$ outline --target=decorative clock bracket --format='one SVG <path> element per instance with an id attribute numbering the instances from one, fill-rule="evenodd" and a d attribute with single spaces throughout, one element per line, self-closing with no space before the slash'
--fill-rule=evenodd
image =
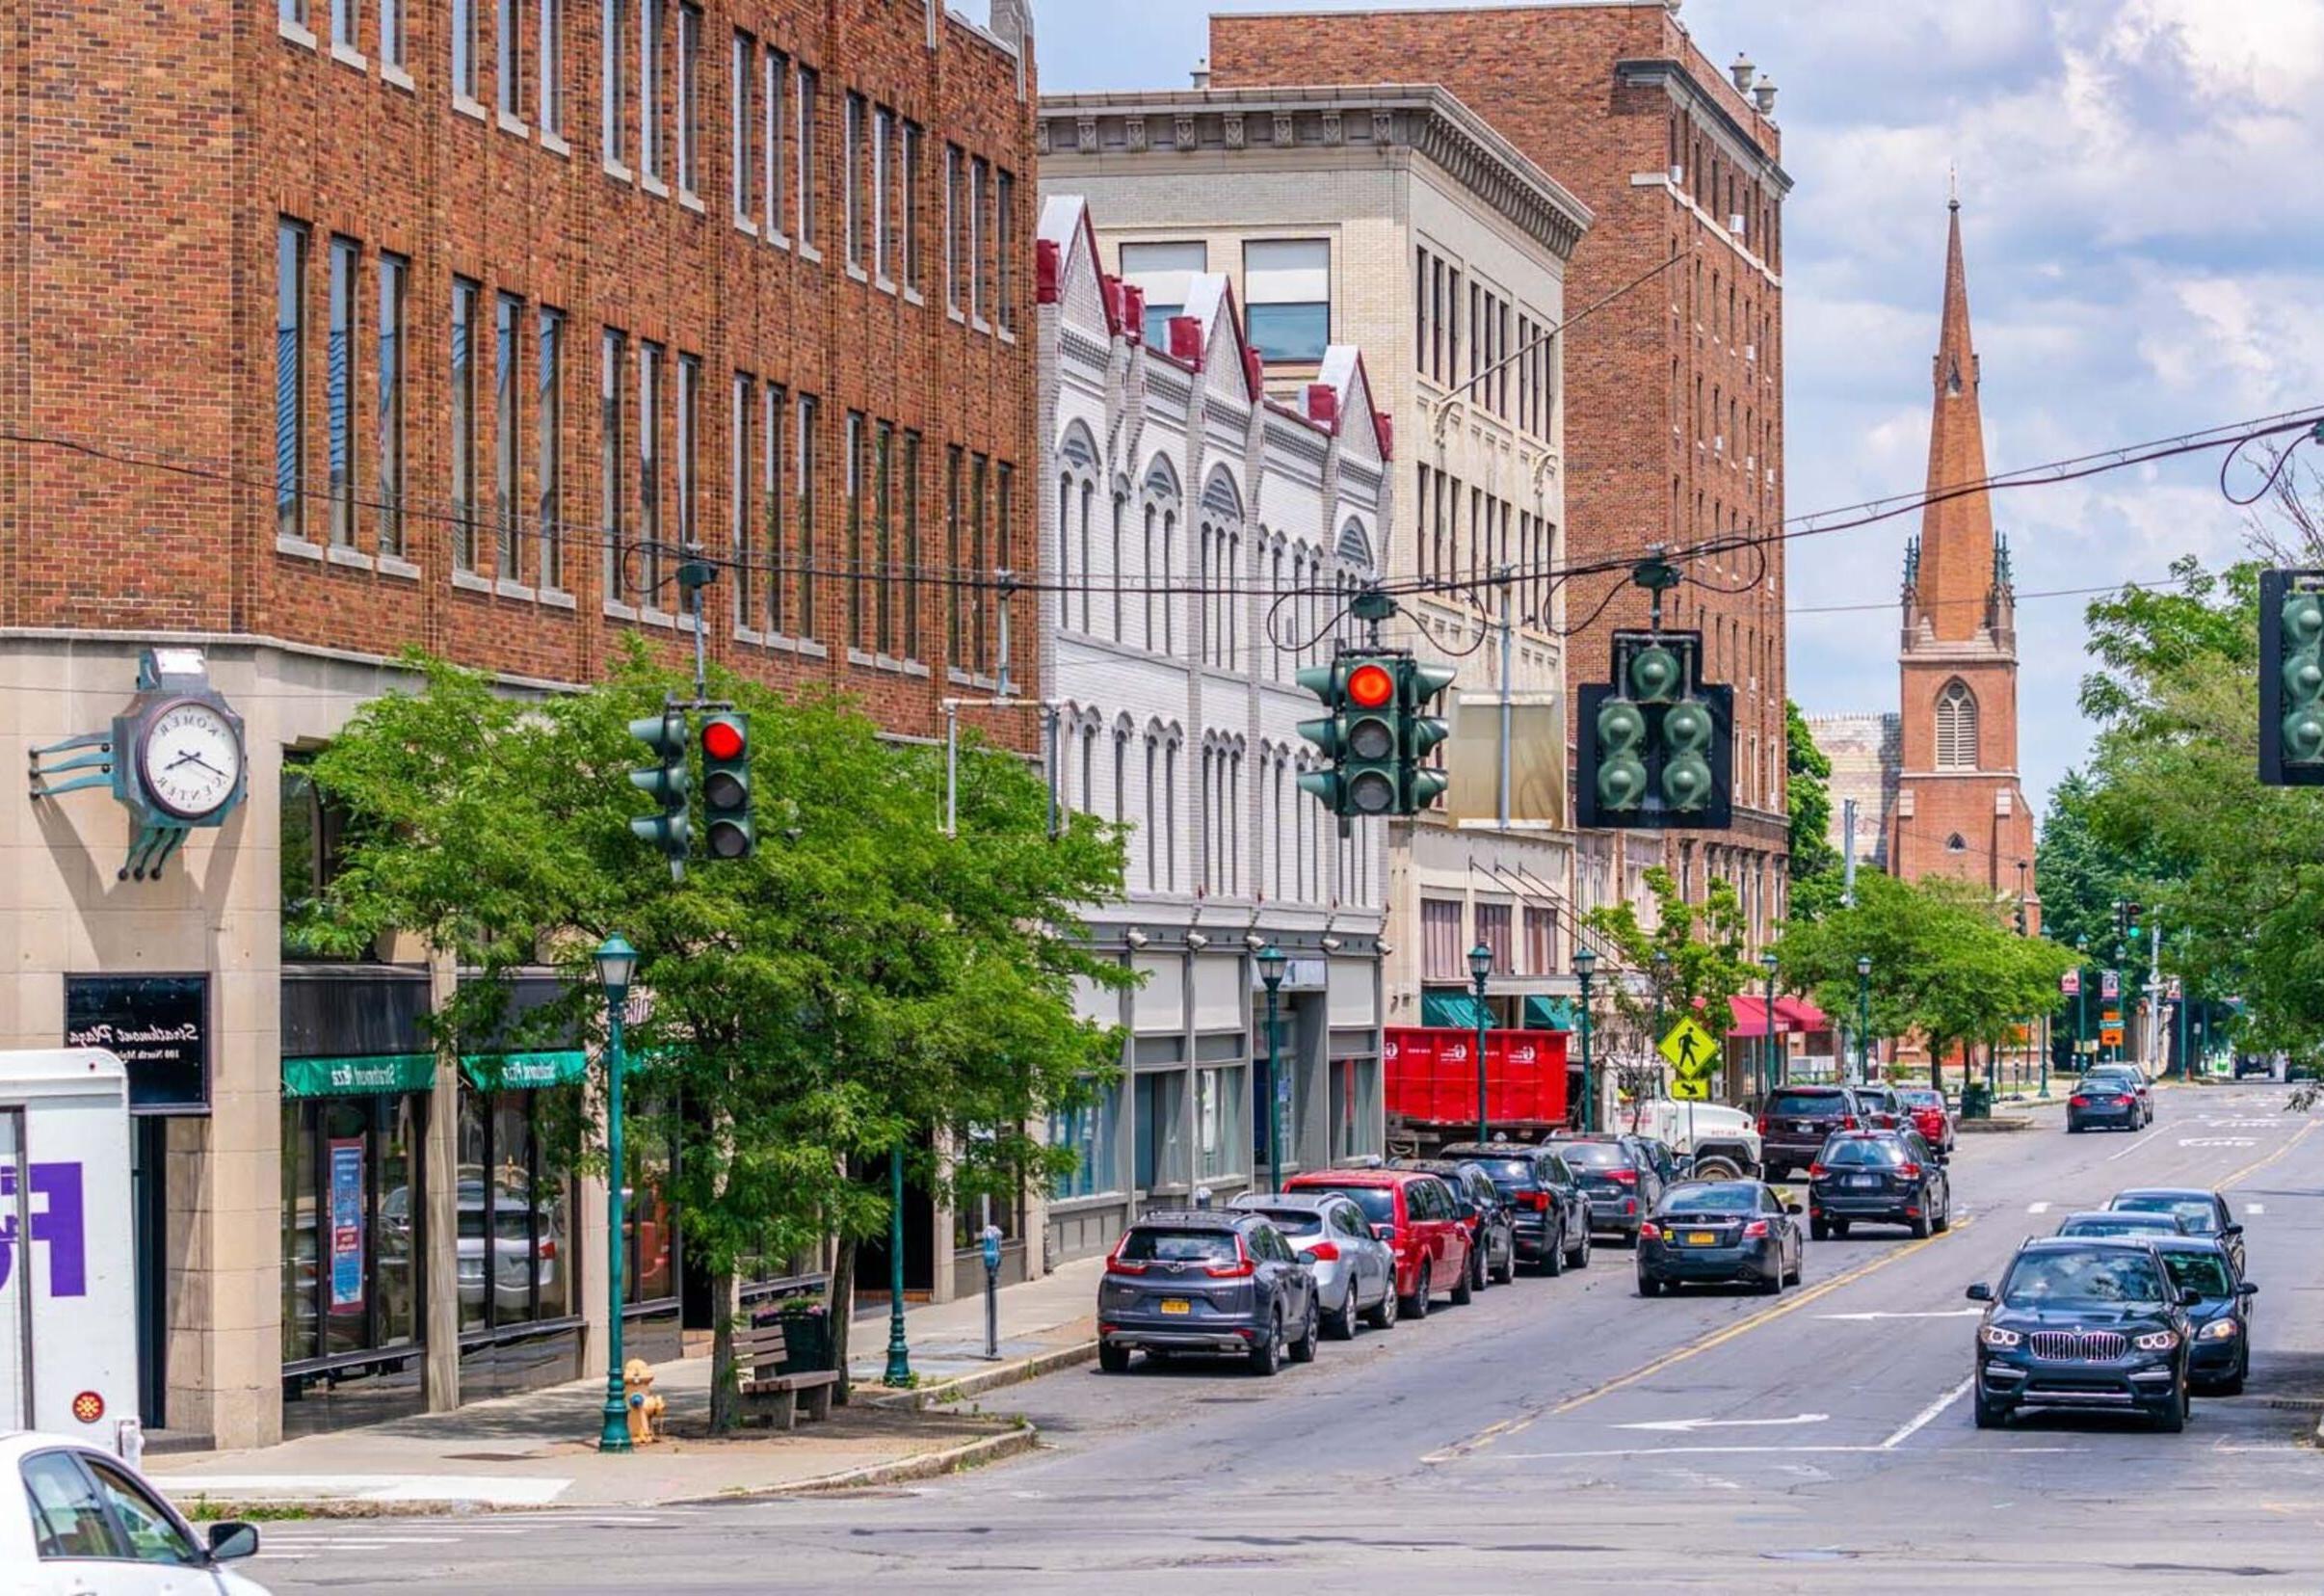
<path id="1" fill-rule="evenodd" d="M 128 811 L 135 827 L 129 853 L 116 879 L 155 881 L 192 829 L 219 827 L 247 795 L 244 723 L 211 683 L 201 651 L 185 648 L 153 648 L 141 652 L 135 697 L 106 731 L 88 732 L 30 751 L 28 777 L 32 800 L 55 799 L 72 791 L 103 786 Z"/>

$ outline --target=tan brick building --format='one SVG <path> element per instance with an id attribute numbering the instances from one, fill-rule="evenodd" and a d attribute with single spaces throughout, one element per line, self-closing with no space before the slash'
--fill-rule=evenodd
<path id="1" fill-rule="evenodd" d="M 1570 556 L 1581 564 L 1773 530 L 1783 522 L 1782 205 L 1790 187 L 1772 113 L 1776 92 L 1741 61 L 1725 76 L 1661 0 L 1483 9 L 1214 15 L 1210 33 L 1210 81 L 1220 90 L 1262 85 L 1441 83 L 1588 207 L 1595 221 L 1572 253 L 1564 291 L 1576 325 L 1562 336 L 1567 393 L 1564 493 Z M 1758 935 L 1782 918 L 1785 904 L 1783 547 L 1769 544 L 1689 562 L 1696 584 L 1674 593 L 1664 623 L 1703 632 L 1708 676 L 1735 685 L 1735 825 L 1724 834 L 1672 833 L 1666 859 L 1697 898 L 1714 876 L 1735 883 Z M 1646 596 L 1613 574 L 1575 578 L 1562 596 L 1574 624 L 1566 663 L 1571 681 L 1604 679 L 1613 629 L 1647 624 Z M 1632 833 L 1625 852 L 1655 849 L 1655 839 Z"/>
<path id="2" fill-rule="evenodd" d="M 71 1014 L 133 1022 L 165 998 L 195 1017 L 194 1087 L 138 1120 L 140 1310 L 147 1423 L 238 1447 L 279 1433 L 568 1377 L 603 1361 L 602 1190 L 545 1162 L 543 1093 L 577 1090 L 578 1053 L 543 1062 L 538 1091 L 487 1090 L 434 1065 L 418 1019 L 454 972 L 394 945 L 360 963 L 326 963 L 284 942 L 282 911 L 330 866 L 332 824 L 299 767 L 366 700 L 406 682 L 392 656 L 417 643 L 535 691 L 594 679 L 631 634 L 680 659 L 694 643 L 670 580 L 683 546 L 724 563 L 705 614 L 710 655 L 771 681 L 836 684 L 900 735 L 938 734 L 944 696 L 989 690 L 1002 666 L 996 591 L 955 577 L 1034 568 L 1033 116 L 1028 6 L 995 0 L 990 33 L 926 0 L 832 7 L 817 0 L 180 0 L 169 6 L 0 0 L 0 210 L 15 221 L 1 248 L 0 721 L 20 749 L 103 727 L 129 698 L 145 648 L 193 648 L 244 725 L 248 801 L 148 881 L 119 878 L 128 828 L 106 793 L 6 801 L 0 1047 L 57 1047 Z M 648 1202 L 636 1218 L 631 1313 L 645 1349 L 675 1343 L 686 1285 L 682 1244 Z M 921 1203 L 911 1253 L 917 1284 L 946 1287 L 953 1221 Z M 1029 716 L 991 729 L 1031 750 Z"/>

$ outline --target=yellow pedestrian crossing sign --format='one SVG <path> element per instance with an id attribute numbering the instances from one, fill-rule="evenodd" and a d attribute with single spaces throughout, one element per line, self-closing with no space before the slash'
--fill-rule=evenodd
<path id="1" fill-rule="evenodd" d="M 1706 1081 L 1718 1069 L 1719 1050 L 1715 1037 L 1693 1016 L 1682 1016 L 1659 1043 L 1658 1050 L 1672 1064 L 1679 1081 Z"/>
<path id="2" fill-rule="evenodd" d="M 1708 1077 L 1676 1077 L 1671 1083 L 1671 1096 L 1677 1101 L 1708 1101 L 1710 1094 L 1710 1083 Z"/>

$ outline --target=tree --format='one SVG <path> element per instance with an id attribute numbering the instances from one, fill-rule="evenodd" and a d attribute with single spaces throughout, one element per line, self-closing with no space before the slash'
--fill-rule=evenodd
<path id="1" fill-rule="evenodd" d="M 1790 924 L 1777 949 L 1783 979 L 1794 990 L 1807 990 L 1828 1013 L 1854 1013 L 1858 1001 L 1858 959 L 1869 957 L 1869 1019 L 1874 1035 L 1919 1034 L 1929 1051 L 1932 1085 L 1942 1088 L 1941 1061 L 1958 1045 L 1997 1043 L 2030 1017 L 2051 1008 L 2059 978 L 2072 962 L 2071 954 L 2045 939 L 2017 935 L 2002 906 L 1975 886 L 1939 877 L 1909 885 L 1873 869 L 1860 869 L 1855 907 L 1836 910 L 1818 921 Z"/>
<path id="2" fill-rule="evenodd" d="M 763 842 L 749 861 L 698 861 L 679 883 L 627 827 L 647 805 L 624 778 L 642 752 L 625 728 L 691 684 L 650 666 L 635 646 L 605 685 L 531 703 L 503 696 L 482 676 L 415 656 L 419 689 L 369 704 L 314 764 L 314 780 L 356 817 L 343 871 L 305 918 L 310 935 L 354 948 L 393 928 L 417 933 L 462 969 L 459 997 L 433 1021 L 439 1046 L 469 1051 L 554 1034 L 599 1040 L 604 1019 L 589 958 L 598 940 L 618 930 L 639 949 L 636 988 L 647 1010 L 628 1030 L 641 1137 L 674 1137 L 680 1154 L 669 1195 L 715 1291 L 713 1425 L 724 1429 L 739 1417 L 731 1338 L 741 1271 L 874 1233 L 888 1221 L 887 1195 L 851 1179 L 851 1169 L 901 1148 L 930 1187 L 964 1197 L 1070 1170 L 1071 1157 L 1042 1133 L 1051 1110 L 1079 1101 L 1113 1069 L 1116 1038 L 1074 1017 L 1074 981 L 1119 986 L 1128 977 L 1076 942 L 1075 907 L 1120 893 L 1122 851 L 1118 829 L 1077 814 L 1051 839 L 1045 784 L 1017 756 L 973 750 L 961 763 L 958 838 L 941 833 L 941 755 L 884 741 L 871 722 L 831 695 L 783 696 L 737 678 L 712 684 L 751 719 L 753 785 Z M 565 977 L 563 999 L 514 1020 L 508 1007 L 510 976 L 538 963 Z M 842 1331 L 848 1304 L 834 1300 L 831 1319 Z"/>
<path id="3" fill-rule="evenodd" d="M 1828 837 L 1832 809 L 1829 785 L 1832 769 L 1830 758 L 1816 745 L 1797 704 L 1786 700 L 1786 788 L 1789 811 L 1788 872 L 1791 880 L 1790 914 L 1793 918 L 1814 919 L 1837 906 L 1845 888 L 1844 861 Z"/>
<path id="4" fill-rule="evenodd" d="M 1645 871 L 1644 881 L 1657 908 L 1651 927 L 1639 918 L 1634 904 L 1626 900 L 1589 911 L 1582 923 L 1608 943 L 1622 967 L 1644 980 L 1612 979 L 1606 984 L 1615 1007 L 1633 1035 L 1645 1038 L 1648 1049 L 1659 1041 L 1654 1023 L 1671 1024 L 1679 1013 L 1692 1013 L 1715 1036 L 1723 1038 L 1732 1025 L 1731 998 L 1745 991 L 1758 973 L 1744 958 L 1747 919 L 1732 884 L 1712 879 L 1703 904 L 1688 904 L 1668 869 L 1658 865 Z"/>

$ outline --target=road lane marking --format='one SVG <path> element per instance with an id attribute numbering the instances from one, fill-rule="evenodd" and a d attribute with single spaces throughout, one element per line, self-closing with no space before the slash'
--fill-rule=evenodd
<path id="1" fill-rule="evenodd" d="M 2053 1205 L 2048 1201 L 2039 1201 L 2030 1204 L 2026 1210 L 2028 1214 L 2038 1215 L 2047 1212 Z"/>
<path id="2" fill-rule="evenodd" d="M 1690 1419 L 1629 1423 L 1613 1426 L 1625 1429 L 1690 1433 L 1699 1429 L 1714 1427 L 1781 1427 L 1827 1422 L 1831 1416 L 1821 1413 L 1804 1413 L 1786 1418 L 1753 1419 Z"/>
<path id="3" fill-rule="evenodd" d="M 2245 1211 L 2247 1215 L 2256 1216 L 2263 1215 L 2266 1211 L 2264 1204 L 2259 1202 L 2247 1202 L 2245 1206 Z"/>
<path id="4" fill-rule="evenodd" d="M 2135 1153 L 2163 1133 L 2160 1130 L 2151 1132 L 2116 1154 L 2108 1156 L 2104 1161 L 2115 1161 Z"/>
<path id="5" fill-rule="evenodd" d="M 1879 1450 L 1893 1450 L 1936 1419 L 1972 1387 L 1976 1378 L 1973 1373 L 1936 1399 L 1881 1443 Z"/>
<path id="6" fill-rule="evenodd" d="M 1949 1318 L 1979 1317 L 1985 1311 L 1974 1307 L 1957 1310 L 1898 1312 L 1879 1311 L 1819 1315 L 1819 1319 L 1849 1322 L 1869 1322 L 1882 1320 Z"/>
<path id="7" fill-rule="evenodd" d="M 2324 1122 L 2311 1119 L 2278 1149 L 2229 1176 L 2219 1184 L 2219 1190 L 2231 1188 L 2269 1166 L 2288 1153 Z"/>
<path id="8" fill-rule="evenodd" d="M 2181 1148 L 2239 1147 L 2257 1146 L 2257 1138 L 2234 1136 L 2219 1136 L 2215 1137 L 2181 1137 L 2179 1143 Z"/>

